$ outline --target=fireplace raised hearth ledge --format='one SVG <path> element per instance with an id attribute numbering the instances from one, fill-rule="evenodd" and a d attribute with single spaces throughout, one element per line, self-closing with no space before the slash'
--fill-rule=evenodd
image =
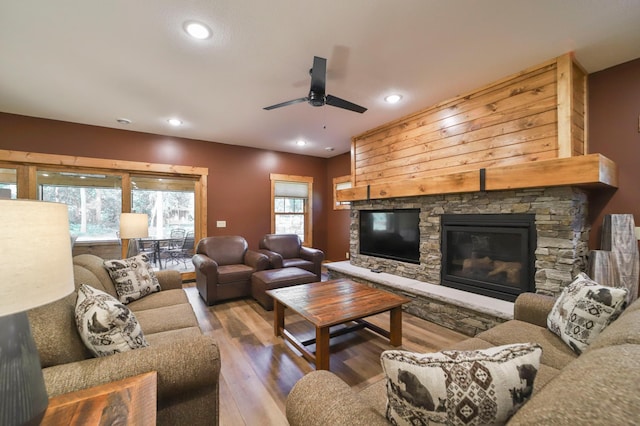
<path id="1" fill-rule="evenodd" d="M 341 278 L 345 277 L 386 290 L 399 293 L 413 300 L 404 307 L 405 311 L 424 319 L 471 336 L 488 329 L 500 323 L 513 319 L 513 311 L 514 303 L 496 299 L 443 286 L 419 281 L 382 272 L 378 273 L 372 272 L 368 269 L 353 265 L 348 261 L 325 263 L 331 279 Z"/>

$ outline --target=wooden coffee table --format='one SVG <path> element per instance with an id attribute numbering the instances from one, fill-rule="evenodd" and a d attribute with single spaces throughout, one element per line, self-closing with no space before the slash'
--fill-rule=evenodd
<path id="1" fill-rule="evenodd" d="M 402 297 L 389 292 L 377 289 L 346 279 L 339 279 L 330 281 L 305 284 L 266 291 L 274 300 L 274 332 L 276 336 L 281 336 L 299 350 L 308 361 L 315 363 L 317 369 L 329 370 L 330 338 L 335 336 L 366 327 L 388 338 L 392 346 L 400 346 L 402 342 L 402 304 L 409 302 L 408 298 Z M 317 338 L 304 341 L 300 341 L 285 328 L 284 319 L 284 307 L 290 308 L 315 326 Z M 387 331 L 364 320 L 363 318 L 380 313 L 390 310 L 390 330 Z M 345 327 L 331 333 L 330 327 L 354 321 L 355 325 Z M 315 354 L 306 349 L 307 345 L 316 344 Z"/>

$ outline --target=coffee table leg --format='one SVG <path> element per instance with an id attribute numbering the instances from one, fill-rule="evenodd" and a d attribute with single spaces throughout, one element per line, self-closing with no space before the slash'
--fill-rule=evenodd
<path id="1" fill-rule="evenodd" d="M 330 340 L 329 327 L 325 327 L 321 328 L 316 328 L 316 351 L 315 356 L 316 370 L 330 370 L 330 364 L 329 360 L 330 354 Z"/>
<path id="2" fill-rule="evenodd" d="M 274 298 L 274 332 L 275 336 L 279 336 L 282 334 L 280 330 L 284 329 L 284 305 Z"/>
<path id="3" fill-rule="evenodd" d="M 400 346 L 402 343 L 402 310 L 400 306 L 390 310 L 390 334 L 389 338 L 391 346 Z"/>

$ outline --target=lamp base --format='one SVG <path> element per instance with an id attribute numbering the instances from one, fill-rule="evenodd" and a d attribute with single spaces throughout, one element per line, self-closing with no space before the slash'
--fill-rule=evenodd
<path id="1" fill-rule="evenodd" d="M 26 311 L 14 314 L 0 317 L 0 425 L 38 425 L 44 416 L 48 404 L 48 400 L 38 352 L 32 336 Z"/>

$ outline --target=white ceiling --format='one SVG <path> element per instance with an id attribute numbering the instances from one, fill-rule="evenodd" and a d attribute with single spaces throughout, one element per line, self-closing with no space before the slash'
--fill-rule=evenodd
<path id="1" fill-rule="evenodd" d="M 352 136 L 570 51 L 590 73 L 640 57 L 640 0 L 327 0 L 314 2 L 303 0 L 0 0 L 0 111 L 38 117 L 324 157 L 348 152 Z M 314 55 L 328 58 L 327 92 L 368 108 L 363 115 L 329 106 L 316 108 L 304 103 L 266 112 L 263 107 L 308 95 L 310 79 L 308 72 Z M 214 36 L 201 42 L 189 38 L 181 27 L 186 20 L 199 20 L 213 28 Z M 383 96 L 396 92 L 405 98 L 397 105 L 384 104 Z M 180 129 L 171 128 L 165 120 L 175 116 L 185 121 Z M 310 143 L 301 149 L 293 143 L 301 137 Z M 128 126 L 115 122 L 121 116 L 133 121 Z"/>

